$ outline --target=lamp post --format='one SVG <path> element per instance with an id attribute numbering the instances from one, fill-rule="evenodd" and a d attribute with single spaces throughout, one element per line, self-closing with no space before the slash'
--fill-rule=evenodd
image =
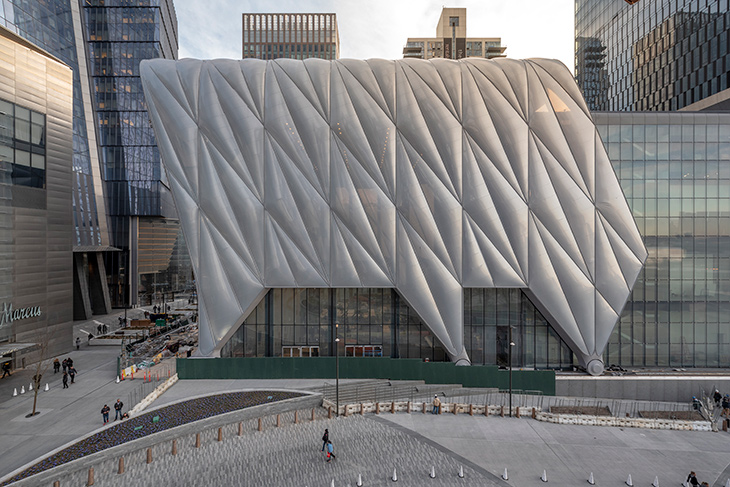
<path id="1" fill-rule="evenodd" d="M 338 334 L 338 330 L 339 324 L 336 324 L 335 335 L 336 360 L 336 399 L 337 415 L 339 418 L 339 342 L 340 340 Z"/>
<path id="2" fill-rule="evenodd" d="M 509 369 L 509 416 L 512 417 L 512 348 L 516 345 L 512 340 L 512 327 L 510 324 L 509 329 L 509 347 L 508 351 Z"/>

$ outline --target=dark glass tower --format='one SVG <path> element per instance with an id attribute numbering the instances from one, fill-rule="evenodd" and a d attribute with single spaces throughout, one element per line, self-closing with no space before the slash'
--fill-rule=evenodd
<path id="1" fill-rule="evenodd" d="M 730 30 L 730 0 L 641 0 L 631 5 L 625 0 L 576 0 L 575 45 L 576 58 L 575 71 L 576 79 L 591 110 L 626 111 L 659 111 L 678 110 L 689 106 L 693 109 L 730 109 L 730 51 L 728 47 L 728 34 Z"/>

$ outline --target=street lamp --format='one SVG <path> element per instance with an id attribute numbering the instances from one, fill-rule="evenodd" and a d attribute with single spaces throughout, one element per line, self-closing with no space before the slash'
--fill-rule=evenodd
<path id="1" fill-rule="evenodd" d="M 339 416 L 339 342 L 340 340 L 338 334 L 338 330 L 339 324 L 336 324 L 335 337 L 336 359 L 336 398 L 337 416 Z"/>
<path id="2" fill-rule="evenodd" d="M 509 329 L 509 347 L 508 351 L 509 369 L 509 416 L 512 417 L 512 348 L 516 345 L 512 340 L 512 327 L 510 324 Z"/>

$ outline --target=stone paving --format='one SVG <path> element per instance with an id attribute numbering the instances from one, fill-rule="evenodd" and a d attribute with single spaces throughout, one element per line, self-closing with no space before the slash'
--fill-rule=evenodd
<path id="1" fill-rule="evenodd" d="M 446 454 L 430 442 L 367 416 L 353 416 L 348 418 L 327 419 L 267 429 L 262 432 L 254 431 L 256 422 L 247 422 L 244 436 L 238 437 L 233 426 L 226 429 L 223 442 L 216 442 L 215 431 L 208 431 L 203 437 L 203 447 L 195 449 L 193 436 L 179 440 L 179 454 L 172 456 L 169 443 L 155 447 L 153 464 L 147 464 L 144 450 L 126 457 L 126 473 L 117 475 L 117 461 L 107 461 L 95 469 L 95 486 L 125 486 L 154 487 L 192 485 L 330 486 L 333 479 L 336 486 L 356 485 L 359 475 L 367 486 L 389 485 L 395 467 L 399 486 L 421 486 L 429 482 L 436 485 L 485 486 L 506 485 L 487 472 L 455 455 Z M 321 450 L 321 437 L 325 428 L 329 429 L 337 458 L 328 464 Z M 87 471 L 80 471 L 61 483 L 68 485 L 83 485 L 87 478 Z M 429 475 L 431 465 L 435 467 L 436 479 L 430 480 Z M 464 478 L 458 478 L 459 467 L 463 467 Z"/>

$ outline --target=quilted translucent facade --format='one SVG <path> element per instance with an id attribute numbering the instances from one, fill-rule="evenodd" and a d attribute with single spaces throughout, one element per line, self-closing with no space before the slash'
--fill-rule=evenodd
<path id="1" fill-rule="evenodd" d="M 402 295 L 438 338 L 454 362 L 469 363 L 463 344 L 464 288 L 522 288 L 591 373 L 602 371 L 601 355 L 647 255 L 646 250 L 592 119 L 569 71 L 560 62 L 548 60 L 339 60 L 273 60 L 144 61 L 141 74 L 152 119 L 198 280 L 201 325 L 200 351 L 214 356 L 271 287 L 393 287 Z"/>

